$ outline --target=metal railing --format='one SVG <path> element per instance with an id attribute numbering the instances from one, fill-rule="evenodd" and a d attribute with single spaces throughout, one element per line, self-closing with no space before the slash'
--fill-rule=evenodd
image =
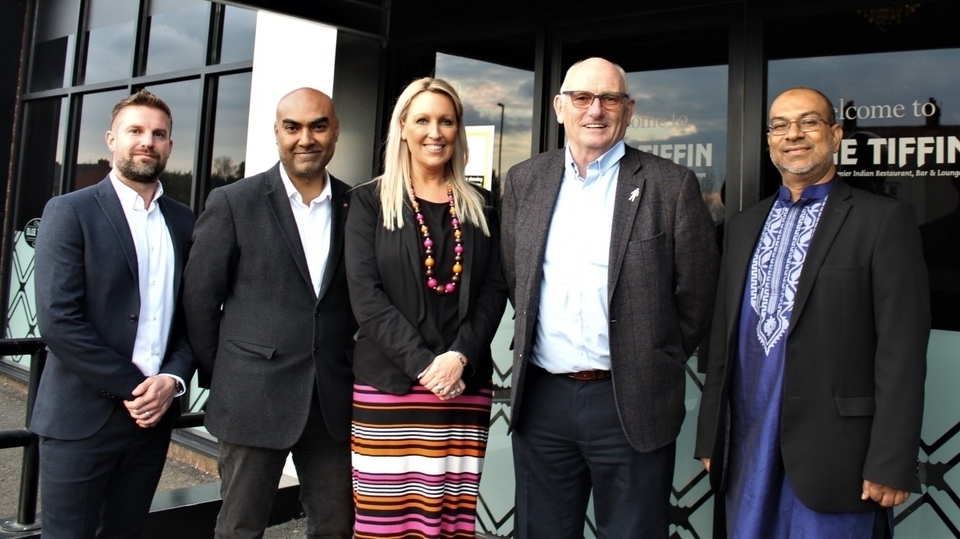
<path id="1" fill-rule="evenodd" d="M 26 428 L 30 422 L 42 372 L 46 359 L 46 348 L 41 338 L 26 338 L 24 339 L 0 339 L 0 356 L 14 356 L 27 355 L 31 357 L 27 387 L 24 428 L 14 430 L 0 431 L 0 449 L 23 447 L 20 488 L 16 520 L 0 522 L 0 530 L 15 533 L 32 531 L 41 528 L 37 518 L 37 507 L 39 488 L 39 449 L 37 436 Z M 174 429 L 199 427 L 203 426 L 203 412 L 183 413 L 174 424 Z"/>
<path id="2" fill-rule="evenodd" d="M 25 428 L 29 424 L 41 375 L 46 358 L 46 351 L 42 339 L 0 339 L 0 356 L 15 355 L 31 355 L 28 385 L 24 428 L 10 431 L 0 431 L 0 449 L 23 447 L 20 487 L 16 520 L 3 522 L 0 526 L 3 531 L 20 532 L 38 529 L 40 526 L 36 518 L 37 501 L 39 489 L 39 452 L 37 436 Z"/>

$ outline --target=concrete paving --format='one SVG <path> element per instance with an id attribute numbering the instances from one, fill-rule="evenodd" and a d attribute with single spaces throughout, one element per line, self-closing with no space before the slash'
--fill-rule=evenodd
<path id="1" fill-rule="evenodd" d="M 18 504 L 23 450 L 18 448 L 0 450 L 0 522 L 14 520 L 18 512 Z M 25 425 L 25 404 L 26 386 L 0 373 L 0 431 L 22 429 Z M 178 459 L 168 457 L 158 490 L 165 490 L 213 483 L 218 481 L 218 476 L 198 468 Z M 301 538 L 305 536 L 305 519 L 297 519 L 268 529 L 265 534 L 265 539 L 286 539 Z M 174 455 L 183 451 L 172 451 Z"/>

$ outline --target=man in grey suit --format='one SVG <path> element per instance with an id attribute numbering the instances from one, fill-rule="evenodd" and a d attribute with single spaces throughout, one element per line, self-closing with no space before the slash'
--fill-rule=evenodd
<path id="1" fill-rule="evenodd" d="M 40 458 L 43 538 L 138 538 L 163 469 L 174 420 L 180 415 L 179 397 L 195 369 L 179 305 L 181 273 L 189 251 L 195 216 L 190 208 L 163 195 L 159 179 L 172 150 L 170 107 L 154 94 L 142 90 L 116 103 L 106 140 L 114 165 L 107 178 L 95 185 L 50 199 L 45 207 L 36 242 L 35 287 L 39 328 L 49 350 L 29 428 L 40 437 Z"/>
<path id="2" fill-rule="evenodd" d="M 236 539 L 262 537 L 287 456 L 292 453 L 299 479 L 309 538 L 352 538 L 353 516 L 349 438 L 353 379 L 350 360 L 357 326 L 349 304 L 343 257 L 343 229 L 346 213 L 345 184 L 329 175 L 326 168 L 334 152 L 340 128 L 331 98 L 316 89 L 299 88 L 279 100 L 274 128 L 281 161 L 270 170 L 211 191 L 194 234 L 195 255 L 186 268 L 185 303 L 190 339 L 200 363 L 201 383 L 210 387 L 204 425 L 219 440 L 222 507 L 216 524 L 216 537 Z"/>
<path id="3" fill-rule="evenodd" d="M 516 314 L 515 323 L 511 424 L 516 482 L 515 530 L 518 538 L 582 538 L 588 499 L 593 492 L 597 532 L 600 537 L 667 537 L 669 504 L 675 456 L 675 441 L 684 417 L 685 364 L 708 328 L 716 280 L 718 258 L 714 227 L 693 172 L 672 162 L 625 146 L 623 138 L 635 108 L 622 68 L 598 57 L 572 65 L 553 104 L 567 137 L 567 148 L 547 152 L 514 166 L 505 177 L 502 226 L 503 261 Z"/>

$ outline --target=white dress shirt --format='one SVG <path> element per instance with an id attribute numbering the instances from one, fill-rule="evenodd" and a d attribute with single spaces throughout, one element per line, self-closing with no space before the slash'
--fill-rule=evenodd
<path id="1" fill-rule="evenodd" d="M 284 168 L 279 166 L 280 174 L 287 193 L 300 236 L 315 294 L 319 296 L 320 287 L 328 258 L 331 241 L 332 201 L 331 181 L 328 173 L 323 191 L 307 205 L 303 203 L 303 198 L 292 183 Z"/>
<path id="2" fill-rule="evenodd" d="M 121 203 L 136 249 L 140 303 L 132 361 L 145 376 L 157 375 L 165 355 L 176 304 L 174 292 L 175 255 L 172 241 L 165 219 L 156 202 L 163 193 L 162 185 L 157 181 L 157 189 L 149 207 L 145 207 L 143 198 L 134 190 L 121 182 L 112 170 L 109 177 Z M 179 382 L 181 388 L 185 387 L 183 380 L 178 376 L 166 374 Z"/>
<path id="3" fill-rule="evenodd" d="M 622 141 L 587 166 L 587 171 L 579 171 L 567 147 L 564 174 L 551 222 L 545 250 L 537 329 L 531 361 L 550 372 L 559 373 L 610 369 L 610 354 L 608 332 L 608 269 L 614 205 L 620 160 L 626 152 Z"/>

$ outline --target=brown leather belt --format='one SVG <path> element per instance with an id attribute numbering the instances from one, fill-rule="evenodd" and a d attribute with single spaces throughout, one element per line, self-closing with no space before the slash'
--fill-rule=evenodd
<path id="1" fill-rule="evenodd" d="M 563 375 L 576 380 L 583 381 L 597 381 L 607 379 L 611 377 L 610 371 L 606 370 L 592 370 L 588 371 L 584 371 L 565 373 L 561 373 Z"/>

